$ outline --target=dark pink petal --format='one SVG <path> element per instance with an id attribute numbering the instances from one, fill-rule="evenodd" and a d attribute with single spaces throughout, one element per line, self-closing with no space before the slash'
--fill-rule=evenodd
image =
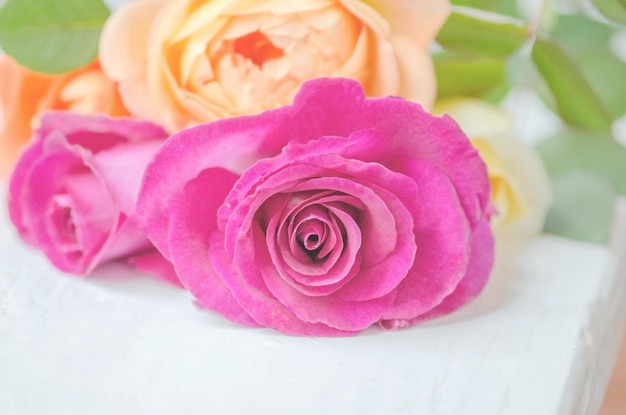
<path id="1" fill-rule="evenodd" d="M 493 265 L 493 256 L 494 242 L 493 235 L 487 219 L 478 223 L 473 232 L 471 240 L 471 244 L 472 256 L 466 273 L 452 293 L 443 299 L 441 303 L 429 311 L 414 318 L 406 320 L 400 319 L 382 320 L 380 323 L 381 327 L 388 329 L 394 329 L 411 326 L 423 321 L 451 313 L 467 303 L 478 295 L 486 285 Z"/>
<path id="2" fill-rule="evenodd" d="M 322 323 L 330 327 L 347 331 L 360 331 L 379 321 L 380 317 L 388 307 L 392 305 L 395 298 L 395 293 L 391 293 L 381 297 L 362 302 L 355 302 L 344 300 L 337 296 L 319 296 L 313 297 L 306 295 L 291 287 L 277 275 L 277 271 L 271 267 L 262 267 L 264 280 L 275 298 L 283 304 L 301 320 L 310 323 Z M 262 253 L 256 252 L 262 258 Z M 269 261 L 261 259 L 262 263 Z"/>
<path id="3" fill-rule="evenodd" d="M 355 144 L 351 147 L 362 161 L 376 161 L 393 170 L 405 158 L 428 161 L 450 179 L 458 193 L 461 204 L 472 226 L 482 219 L 482 211 L 486 209 L 490 201 L 489 184 L 484 163 L 456 123 L 449 117 L 435 117 L 427 113 L 418 105 L 400 98 L 391 97 L 366 100 L 358 83 L 342 79 L 317 79 L 304 84 L 294 101 L 294 111 L 297 115 L 294 121 L 307 128 L 302 133 L 306 141 L 330 135 L 347 136 L 358 131 L 372 129 L 385 139 L 385 145 L 366 146 L 362 148 L 360 144 Z M 349 153 L 342 153 L 346 157 L 358 157 Z"/>
<path id="4" fill-rule="evenodd" d="M 123 215 L 108 189 L 90 168 L 88 161 L 95 153 L 104 153 L 130 141 L 137 143 L 166 138 L 165 132 L 154 124 L 132 120 L 116 120 L 101 116 L 86 116 L 68 113 L 49 113 L 42 116 L 41 127 L 34 133 L 34 141 L 21 158 L 11 179 L 9 205 L 11 218 L 23 238 L 32 245 L 43 250 L 53 264 L 63 271 L 76 274 L 86 274 L 101 262 L 147 249 L 151 246 L 145 234 Z M 132 168 L 125 168 L 125 182 L 118 185 L 139 181 L 141 171 L 132 164 L 133 160 L 127 157 L 125 163 Z M 115 160 L 110 158 L 106 161 L 113 165 Z M 130 173 L 137 176 L 130 179 Z"/>
<path id="5" fill-rule="evenodd" d="M 311 262 L 307 264 L 292 257 L 287 250 L 280 251 L 280 246 L 286 246 L 286 242 L 278 245 L 278 254 L 274 241 L 271 221 L 266 232 L 268 236 L 267 247 L 263 245 L 257 246 L 257 251 L 267 251 L 272 261 L 261 265 L 277 270 L 283 279 L 294 288 L 307 295 L 316 296 L 329 295 L 350 281 L 356 274 L 360 268 L 359 249 L 361 245 L 361 234 L 351 217 L 341 210 L 333 213 L 333 226 L 336 220 L 342 224 L 341 228 L 347 235 L 346 240 L 333 250 L 332 254 L 319 262 Z M 338 227 L 332 226 L 331 233 L 336 234 L 342 231 Z M 341 233 L 337 238 L 341 239 Z"/>
<path id="6" fill-rule="evenodd" d="M 241 117 L 204 125 L 174 135 L 159 151 L 147 169 L 138 203 L 137 216 L 161 252 L 173 262 L 177 273 L 203 306 L 219 311 L 235 321 L 272 327 L 294 335 L 350 335 L 378 321 L 391 320 L 389 326 L 411 324 L 432 313 L 451 311 L 477 293 L 484 283 L 485 271 L 491 267 L 493 247 L 488 245 L 483 256 L 476 256 L 472 244 L 489 245 L 490 231 L 482 229 L 491 192 L 485 166 L 458 126 L 451 119 L 432 117 L 417 105 L 398 98 L 366 99 L 359 84 L 353 81 L 322 79 L 305 84 L 292 105 L 251 117 Z"/>
<path id="7" fill-rule="evenodd" d="M 305 83 L 296 97 L 293 105 L 266 112 L 257 116 L 226 119 L 180 132 L 168 140 L 147 170 L 138 212 L 143 221 L 153 229 L 152 240 L 163 253 L 168 253 L 166 229 L 168 221 L 165 200 L 206 168 L 221 167 L 238 174 L 259 160 L 277 155 L 287 143 L 308 141 L 331 135 L 347 137 L 356 131 L 374 129 L 384 140 L 384 147 L 380 141 L 372 148 L 353 143 L 352 148 L 361 155 L 366 150 L 360 160 L 380 162 L 393 169 L 396 157 L 428 160 L 450 178 L 457 188 L 461 203 L 471 223 L 477 223 L 480 212 L 489 204 L 488 177 L 476 171 L 484 172 L 485 166 L 458 126 L 449 117 L 438 118 L 424 112 L 419 105 L 397 98 L 366 99 L 358 82 L 346 79 L 317 79 Z"/>
<path id="8" fill-rule="evenodd" d="M 54 208 L 54 195 L 67 193 L 64 187 L 65 178 L 74 170 L 80 172 L 82 167 L 80 161 L 68 153 L 58 152 L 47 157 L 32 167 L 29 173 L 28 180 L 20 191 L 21 217 L 24 228 L 28 235 L 28 239 L 33 241 L 34 245 L 43 250 L 52 263 L 62 271 L 81 274 L 85 272 L 85 265 L 81 255 L 72 255 L 68 257 L 65 252 L 59 252 L 54 244 L 54 240 L 48 232 L 50 209 Z"/>
<path id="9" fill-rule="evenodd" d="M 195 179 L 189 182 L 177 197 L 171 200 L 170 206 L 171 212 L 171 229 L 169 242 L 172 248 L 170 252 L 171 258 L 181 282 L 196 298 L 201 306 L 209 309 L 216 310 L 231 320 L 249 326 L 259 326 L 247 313 L 243 311 L 229 291 L 216 274 L 211 263 L 208 258 L 210 236 L 215 227 L 217 208 L 238 177 L 223 169 L 208 169 L 203 172 Z"/>
<path id="10" fill-rule="evenodd" d="M 339 156 L 328 155 L 317 160 L 316 166 L 305 164 L 308 160 L 298 160 L 299 164 L 281 171 L 270 177 L 265 177 L 254 194 L 237 205 L 237 209 L 229 215 L 226 231 L 234 237 L 233 231 L 240 236 L 233 240 L 233 261 L 242 277 L 249 286 L 261 287 L 258 274 L 262 271 L 264 285 L 271 290 L 271 294 L 301 319 L 313 323 L 322 322 L 333 327 L 351 331 L 359 330 L 379 320 L 383 312 L 392 305 L 395 293 L 388 294 L 404 277 L 411 264 L 415 249 L 411 229 L 412 218 L 405 213 L 400 217 L 407 220 L 398 225 L 398 233 L 406 235 L 399 245 L 403 250 L 405 246 L 409 249 L 390 261 L 390 266 L 376 268 L 376 273 L 366 274 L 366 278 L 372 278 L 372 283 L 362 283 L 362 289 L 369 288 L 368 302 L 357 303 L 334 296 L 320 297 L 310 297 L 301 293 L 285 281 L 275 269 L 277 262 L 269 258 L 264 244 L 254 244 L 249 241 L 251 232 L 256 232 L 252 219 L 267 197 L 284 191 L 306 192 L 312 189 L 344 191 L 354 197 L 362 193 L 371 194 L 371 190 L 355 181 L 341 178 L 326 177 L 302 182 L 303 177 L 319 177 L 318 171 L 324 171 L 327 175 L 335 169 L 343 168 L 342 175 L 350 174 L 353 166 L 356 173 L 367 171 L 380 178 L 384 169 L 378 165 L 367 166 L 362 162 L 341 160 Z M 235 296 L 246 310 L 256 309 L 260 304 L 244 304 L 238 296 L 246 289 L 236 284 L 237 280 L 230 280 L 231 276 L 223 277 Z M 407 191 L 406 183 L 402 183 L 401 176 L 389 171 L 387 174 L 398 175 L 397 186 L 402 186 L 405 195 Z M 245 173 L 254 175 L 255 166 Z M 408 231 L 401 231 L 405 224 L 409 224 Z M 223 259 L 211 256 L 213 262 Z M 398 209 L 402 204 L 396 203 L 393 209 Z M 258 315 L 254 314 L 254 318 L 262 324 Z M 228 206 L 232 191 L 224 206 Z M 351 307 L 361 311 L 346 311 Z M 266 296 L 258 299 L 267 303 Z M 404 273 L 399 269 L 405 264 Z M 239 181 L 235 189 L 241 189 Z M 367 199 L 361 203 L 367 207 Z M 353 281 L 360 279 L 362 275 L 358 275 Z M 258 232 L 264 234 L 265 230 L 259 229 Z M 377 293 L 382 292 L 374 297 L 371 292 Z M 379 271 L 387 271 L 382 276 Z M 392 282 L 385 288 L 387 281 Z M 357 320 L 354 313 L 360 316 Z"/>
<path id="11" fill-rule="evenodd" d="M 169 219 L 167 201 L 204 170 L 214 168 L 224 169 L 238 175 L 259 159 L 278 154 L 289 138 L 288 132 L 283 124 L 285 119 L 271 112 L 267 112 L 254 117 L 240 117 L 221 120 L 179 132 L 167 140 L 146 170 L 138 202 L 137 216 L 142 222 L 143 227 L 150 230 L 150 239 L 165 256 L 169 256 L 168 235 Z"/>
<path id="12" fill-rule="evenodd" d="M 414 318 L 434 307 L 453 291 L 465 274 L 470 258 L 470 242 L 471 232 L 468 221 L 460 205 L 454 188 L 447 177 L 429 163 L 421 161 L 408 162 L 405 168 L 415 178 L 419 188 L 419 210 L 414 213 L 415 221 L 415 237 L 418 245 L 414 263 L 407 276 L 397 287 L 398 295 L 394 306 L 385 313 L 385 319 L 397 318 L 404 319 Z"/>
<path id="13" fill-rule="evenodd" d="M 294 187 L 294 191 L 303 191 L 315 189 L 329 189 L 347 194 L 360 202 L 361 206 L 358 225 L 365 241 L 364 252 L 366 263 L 377 263 L 382 261 L 395 249 L 397 241 L 396 220 L 385 200 L 368 185 L 369 178 L 360 171 L 363 167 L 360 162 L 349 160 L 329 160 L 333 158 L 339 159 L 339 157 L 329 156 L 324 161 L 318 160 L 326 166 L 339 169 L 336 174 L 351 174 L 355 176 L 346 178 L 340 177 L 328 177 L 311 179 Z M 410 222 L 401 224 L 405 228 L 410 224 L 411 218 L 407 218 Z M 302 163 L 311 163 L 306 158 Z M 393 196 L 386 192 L 385 196 Z"/>
<path id="14" fill-rule="evenodd" d="M 320 323 L 310 323 L 303 321 L 281 303 L 269 292 L 255 285 L 251 285 L 244 281 L 238 269 L 249 264 L 242 263 L 236 269 L 231 262 L 221 243 L 223 235 L 216 233 L 212 239 L 210 249 L 211 262 L 216 271 L 240 304 L 244 307 L 246 313 L 252 317 L 260 326 L 270 327 L 285 333 L 304 336 L 328 336 L 332 337 L 347 336 L 357 334 L 357 332 L 339 330 Z M 214 288 L 212 284 L 205 288 Z"/>
<path id="15" fill-rule="evenodd" d="M 151 238 L 157 247 L 167 256 L 168 251 L 166 230 L 168 221 L 166 201 L 169 195 L 176 193 L 190 180 L 196 177 L 204 169 L 218 167 L 240 174 L 253 164 L 262 159 L 278 155 L 286 144 L 292 142 L 305 142 L 329 135 L 347 136 L 356 131 L 374 127 L 368 118 L 371 114 L 361 113 L 366 103 L 363 91 L 357 82 L 346 79 L 319 79 L 314 82 L 305 83 L 295 100 L 294 104 L 254 116 L 225 119 L 185 130 L 169 138 L 146 171 L 138 208 L 138 217 L 142 218 L 144 227 L 150 226 L 153 231 Z M 399 100 L 411 109 L 411 116 L 418 116 L 422 112 L 418 105 Z"/>
<path id="16" fill-rule="evenodd" d="M 262 189 L 270 194 L 286 191 L 309 191 L 316 188 L 343 191 L 352 195 L 360 195 L 363 201 L 372 211 L 364 216 L 362 231 L 367 233 L 364 258 L 369 260 L 369 266 L 361 268 L 359 278 L 354 280 L 338 293 L 348 300 L 360 300 L 379 297 L 388 293 L 404 278 L 412 263 L 415 250 L 415 240 L 412 231 L 413 220 L 407 206 L 416 211 L 420 203 L 415 182 L 407 177 L 387 170 L 375 163 L 365 163 L 355 160 L 346 160 L 338 155 L 325 153 L 342 152 L 343 148 L 354 147 L 354 141 L 340 138 L 326 138 L 309 144 L 288 146 L 283 153 L 285 158 L 291 155 L 311 155 L 305 158 L 289 161 L 299 163 L 288 169 L 281 170 L 280 162 L 284 162 L 283 158 L 265 160 L 250 168 L 240 180 L 235 190 L 229 195 L 228 206 L 235 206 L 239 209 L 249 209 L 246 202 L 237 203 L 236 199 L 246 187 L 241 184 L 257 173 L 257 169 L 261 171 L 272 170 L 279 171 L 273 177 L 262 176 L 257 192 Z M 232 248 L 229 229 L 245 232 L 249 225 L 249 219 L 244 224 L 234 220 L 241 213 L 231 211 L 226 207 L 221 207 L 220 214 L 229 218 L 226 245 Z M 262 193 L 255 193 L 251 200 L 257 207 L 251 206 L 252 209 L 257 209 L 263 199 Z M 336 184 L 335 172 L 355 175 L 349 180 L 339 179 L 340 185 Z M 332 177 L 302 181 L 305 177 L 318 177 L 324 175 Z M 386 205 L 381 202 L 373 202 L 381 195 L 385 195 Z M 384 242 L 391 233 L 398 238 Z M 384 211 L 391 209 L 396 219 Z M 358 135 L 354 139 L 364 140 L 366 136 Z M 389 220 L 394 220 L 394 226 L 390 226 Z M 379 185 L 388 187 L 390 191 L 385 190 Z M 377 189 L 377 194 L 372 191 L 373 187 Z M 396 195 L 402 196 L 400 201 Z M 367 184 L 360 184 L 361 180 Z"/>

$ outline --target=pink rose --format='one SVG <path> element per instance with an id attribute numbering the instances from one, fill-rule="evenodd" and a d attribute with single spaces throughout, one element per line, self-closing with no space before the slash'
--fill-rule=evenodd
<path id="1" fill-rule="evenodd" d="M 23 239 L 31 245 L 42 250 L 53 264 L 62 271 L 75 274 L 87 274 L 102 262 L 153 249 L 145 234 L 130 220 L 135 208 L 136 198 L 144 168 L 167 135 L 163 129 L 155 124 L 127 119 L 114 120 L 104 116 L 85 116 L 71 113 L 53 112 L 44 115 L 31 143 L 19 160 L 11 178 L 9 192 L 9 216 Z"/>
<path id="2" fill-rule="evenodd" d="M 177 133 L 163 145 L 146 171 L 138 203 L 138 216 L 154 244 L 173 264 L 181 280 L 204 307 L 218 311 L 233 321 L 253 326 L 267 326 L 290 334 L 335 336 L 353 334 L 375 323 L 390 329 L 409 326 L 456 309 L 478 294 L 488 279 L 493 259 L 493 239 L 488 220 L 490 189 L 486 167 L 459 127 L 448 117 L 438 118 L 423 111 L 419 105 L 399 98 L 366 99 L 359 83 L 345 79 L 320 79 L 305 83 L 292 105 L 253 116 L 226 119 Z"/>

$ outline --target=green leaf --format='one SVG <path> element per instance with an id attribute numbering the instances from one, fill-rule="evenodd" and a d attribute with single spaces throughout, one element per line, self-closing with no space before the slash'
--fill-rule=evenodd
<path id="1" fill-rule="evenodd" d="M 497 4 L 499 0 L 451 0 L 451 4 L 458 6 L 462 6 L 476 8 L 484 10 L 490 10 Z"/>
<path id="2" fill-rule="evenodd" d="M 459 96 L 466 96 L 481 97 L 501 90 L 506 83 L 505 69 L 505 65 L 504 61 L 493 58 L 470 58 L 458 57 L 447 55 L 436 55 L 434 60 L 438 91 L 438 99 Z"/>
<path id="3" fill-rule="evenodd" d="M 86 65 L 96 57 L 100 32 L 110 12 L 102 0 L 37 0 L 7 0 L 0 10 L 0 45 L 5 52 L 13 57 L 21 64 L 33 70 L 48 73 L 62 73 Z"/>
<path id="4" fill-rule="evenodd" d="M 533 47 L 532 56 L 534 63 L 553 94 L 558 111 L 564 120 L 574 125 L 593 130 L 610 130 L 613 119 L 573 59 L 556 43 L 545 39 L 537 39 Z"/>
<path id="5" fill-rule="evenodd" d="M 584 171 L 571 171 L 569 172 L 551 177 L 551 182 L 553 193 L 553 203 L 546 219 L 545 231 L 566 237 L 596 243 L 607 243 L 609 236 L 609 231 L 613 208 L 615 193 L 611 185 L 605 179 Z"/>
<path id="6" fill-rule="evenodd" d="M 529 31 L 524 22 L 498 14 L 465 7 L 454 7 L 452 12 L 437 36 L 437 42 L 446 49 L 452 50 L 478 56 L 505 57 L 519 49 L 529 38 Z"/>
<path id="7" fill-rule="evenodd" d="M 626 63 L 617 57 L 609 45 L 617 29 L 580 15 L 560 15 L 551 34 L 556 39 L 564 46 L 571 55 L 575 56 L 577 62 L 598 95 L 615 120 L 626 114 L 626 84 L 623 80 L 626 73 Z"/>
<path id="8" fill-rule="evenodd" d="M 607 18 L 617 23 L 626 24 L 626 0 L 593 0 L 593 3 L 596 7 L 599 12 Z"/>
<path id="9" fill-rule="evenodd" d="M 458 6 L 465 6 L 507 15 L 515 17 L 520 17 L 517 5 L 517 0 L 451 0 L 451 4 Z"/>

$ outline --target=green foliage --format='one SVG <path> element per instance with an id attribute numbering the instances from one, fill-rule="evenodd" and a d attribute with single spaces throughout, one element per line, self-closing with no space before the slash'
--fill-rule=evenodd
<path id="1" fill-rule="evenodd" d="M 551 183 L 553 191 L 553 204 L 546 220 L 545 231 L 551 233 L 574 239 L 595 243 L 607 243 L 609 236 L 609 227 L 612 213 L 615 194 L 614 190 L 607 181 L 591 173 L 580 171 L 572 171 L 551 177 Z"/>
<path id="2" fill-rule="evenodd" d="M 470 7 L 493 12 L 515 17 L 519 17 L 516 0 L 450 0 L 453 5 Z"/>
<path id="3" fill-rule="evenodd" d="M 550 175 L 556 175 L 575 170 L 585 170 L 608 181 L 617 193 L 626 195 L 626 148 L 618 143 L 607 133 L 592 133 L 580 130 L 566 129 L 555 136 L 540 143 L 538 150 Z"/>
<path id="4" fill-rule="evenodd" d="M 100 32 L 110 12 L 102 0 L 83 0 L 79 1 L 65 0 L 6 0 L 0 11 L 0 44 L 3 50 L 23 65 L 33 70 L 48 73 L 62 73 L 86 65 L 96 57 Z"/>
<path id="5" fill-rule="evenodd" d="M 473 9 L 463 8 L 455 8 L 440 31 L 437 37 L 437 42 L 446 49 L 476 56 L 483 56 L 502 57 L 507 56 L 519 49 L 529 39 L 529 31 L 526 25 L 522 22 L 493 13 L 484 12 Z"/>
<path id="6" fill-rule="evenodd" d="M 602 103 L 573 58 L 568 55 L 557 43 L 549 40 L 537 39 L 533 47 L 532 56 L 538 70 L 544 78 L 554 97 L 557 109 L 562 118 L 573 125 L 594 130 L 610 130 L 613 118 Z"/>
<path id="7" fill-rule="evenodd" d="M 538 149 L 550 176 L 554 197 L 554 202 L 546 222 L 546 231 L 568 237 L 593 242 L 603 243 L 607 241 L 615 194 L 626 194 L 626 149 L 615 141 L 609 134 L 593 133 L 580 130 L 568 129 L 541 143 Z"/>
<path id="8" fill-rule="evenodd" d="M 530 34 L 525 24 L 499 19 L 489 14 L 474 13 L 463 8 L 455 8 L 436 40 L 445 50 L 434 57 L 440 98 L 459 96 L 474 96 L 482 99 L 499 100 L 511 85 L 521 85 L 534 88 L 569 126 L 558 135 L 541 143 L 539 150 L 550 176 L 554 195 L 554 203 L 546 222 L 546 231 L 572 238 L 593 242 L 606 243 L 608 236 L 614 198 L 617 194 L 626 195 L 626 149 L 611 137 L 612 122 L 626 113 L 626 64 L 611 51 L 611 40 L 616 32 L 616 27 L 593 20 L 583 15 L 566 15 L 542 16 L 539 32 Z M 626 8 L 626 0 L 594 0 L 595 5 L 615 22 L 622 22 L 621 14 Z M 505 3 L 493 0 L 453 0 L 453 4 L 495 11 Z M 530 37 L 533 41 L 529 57 L 523 46 Z M 509 15 L 515 15 L 510 1 L 506 1 Z"/>
<path id="9" fill-rule="evenodd" d="M 556 26 L 551 31 L 551 35 L 561 43 L 571 55 L 575 56 L 577 63 L 591 84 L 594 90 L 610 112 L 613 118 L 618 118 L 626 114 L 626 63 L 618 58 L 610 48 L 610 42 L 616 31 L 614 28 L 580 15 L 561 15 L 556 22 Z"/>
<path id="10" fill-rule="evenodd" d="M 626 0 L 593 0 L 593 4 L 596 6 L 597 10 L 601 13 L 607 18 L 621 24 L 626 24 Z"/>
<path id="11" fill-rule="evenodd" d="M 461 56 L 443 54 L 435 57 L 435 69 L 438 86 L 438 98 L 445 98 L 459 96 L 465 96 L 482 97 L 499 89 L 504 85 L 506 81 L 505 66 L 504 61 L 496 58 L 468 58 Z"/>

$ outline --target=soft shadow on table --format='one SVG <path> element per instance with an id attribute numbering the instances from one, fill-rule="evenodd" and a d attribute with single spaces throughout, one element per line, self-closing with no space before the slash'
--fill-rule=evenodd
<path id="1" fill-rule="evenodd" d="M 524 250 L 526 242 L 510 243 L 498 251 L 496 256 L 497 260 L 488 284 L 480 295 L 465 306 L 449 315 L 430 320 L 408 329 L 397 331 L 400 333 L 406 330 L 418 330 L 422 327 L 426 328 L 453 325 L 476 319 L 489 314 L 505 306 L 516 295 L 509 287 L 520 278 L 521 271 L 515 260 L 518 253 Z M 149 275 L 138 272 L 125 262 L 112 262 L 98 267 L 88 279 L 90 284 L 112 293 L 141 298 L 150 298 L 166 301 L 186 301 L 192 306 L 193 298 L 183 289 Z M 197 306 L 198 317 L 203 323 L 222 330 L 238 330 L 243 327 L 231 322 L 215 312 L 203 309 Z M 390 335 L 388 331 L 375 326 L 361 332 L 359 336 L 367 336 Z M 280 335 L 272 330 L 272 335 Z M 254 329 L 263 331 L 267 329 Z"/>
<path id="2" fill-rule="evenodd" d="M 149 297 L 166 300 L 173 297 L 179 297 L 185 294 L 185 290 L 172 284 L 152 276 L 137 271 L 125 262 L 119 261 L 115 261 L 100 266 L 88 277 L 89 283 L 108 291 L 139 297 Z"/>
<path id="3" fill-rule="evenodd" d="M 443 326 L 466 322 L 475 319 L 488 315 L 508 305 L 516 297 L 516 293 L 511 287 L 519 285 L 520 278 L 523 278 L 523 270 L 519 265 L 520 252 L 524 251 L 531 241 L 520 240 L 515 242 L 511 241 L 504 245 L 498 246 L 498 250 L 496 253 L 496 262 L 488 283 L 480 294 L 466 305 L 451 314 L 425 322 L 422 326 L 432 327 Z"/>

